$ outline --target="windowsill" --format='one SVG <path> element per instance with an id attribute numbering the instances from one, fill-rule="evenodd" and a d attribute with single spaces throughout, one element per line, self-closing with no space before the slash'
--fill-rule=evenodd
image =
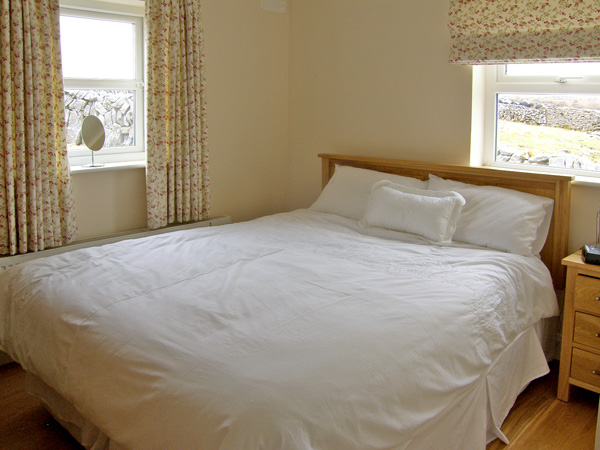
<path id="1" fill-rule="evenodd" d="M 134 161 L 130 162 L 107 163 L 100 167 L 87 167 L 82 165 L 78 166 L 71 166 L 70 169 L 71 174 L 93 173 L 111 171 L 143 168 L 147 167 L 145 161 Z"/>
<path id="2" fill-rule="evenodd" d="M 597 177 L 593 176 L 584 176 L 571 173 L 566 173 L 560 170 L 544 170 L 543 168 L 535 169 L 531 169 L 527 166 L 521 167 L 517 165 L 499 164 L 482 164 L 481 167 L 487 167 L 494 168 L 499 170 L 538 173 L 553 175 L 562 175 L 572 177 L 571 185 L 587 186 L 600 188 L 600 176 Z M 476 164 L 471 164 L 475 166 L 480 166 Z"/>

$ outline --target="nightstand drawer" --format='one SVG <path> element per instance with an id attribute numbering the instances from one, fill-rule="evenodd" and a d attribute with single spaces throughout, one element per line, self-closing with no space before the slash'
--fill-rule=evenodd
<path id="1" fill-rule="evenodd" d="M 575 282 L 574 305 L 575 310 L 582 310 L 594 313 L 600 315 L 600 279 L 583 275 L 578 275 Z"/>
<path id="2" fill-rule="evenodd" d="M 579 349 L 574 348 L 572 353 L 571 376 L 573 378 L 595 386 L 600 387 L 600 355 L 592 353 Z M 599 372 L 595 375 L 594 371 Z"/>
<path id="3" fill-rule="evenodd" d="M 575 316 L 574 333 L 574 341 L 583 344 L 600 349 L 600 317 L 593 316 L 582 312 L 576 312 Z"/>
<path id="4" fill-rule="evenodd" d="M 580 250 L 563 259 L 561 263 L 567 267 L 566 285 L 563 314 L 561 356 L 557 395 L 558 399 L 568 402 L 570 394 L 570 387 L 574 385 L 600 393 L 600 376 L 593 372 L 597 371 L 600 375 L 600 338 L 595 335 L 600 333 L 600 277 L 600 265 L 587 264 L 582 260 Z"/>

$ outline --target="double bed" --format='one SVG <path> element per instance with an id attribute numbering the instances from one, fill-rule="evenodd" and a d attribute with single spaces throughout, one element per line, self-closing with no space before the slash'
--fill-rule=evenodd
<path id="1" fill-rule="evenodd" d="M 547 320 L 559 314 L 554 290 L 565 286 L 560 260 L 566 253 L 571 178 L 460 166 L 321 154 L 324 191 L 311 208 L 274 215 L 243 223 L 177 232 L 65 253 L 15 266 L 0 273 L 0 349 L 8 353 L 28 372 L 28 391 L 41 398 L 53 415 L 88 449 L 133 450 L 174 449 L 482 449 L 494 438 L 506 439 L 499 429 L 519 393 L 530 381 L 547 373 L 552 331 Z M 473 229 L 483 213 L 492 226 L 484 231 Z M 514 221 L 499 224 L 494 215 L 508 216 L 513 208 Z M 518 234 L 533 223 L 532 231 Z"/>

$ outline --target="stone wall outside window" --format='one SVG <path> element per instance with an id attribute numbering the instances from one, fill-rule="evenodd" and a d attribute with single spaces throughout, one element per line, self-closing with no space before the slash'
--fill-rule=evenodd
<path id="1" fill-rule="evenodd" d="M 77 89 L 65 90 L 65 115 L 67 142 L 68 149 L 79 147 L 86 148 L 81 139 L 80 130 L 83 119 L 89 115 L 96 115 L 104 125 L 106 135 L 104 148 L 135 146 L 134 116 L 135 112 L 135 91 L 119 90 Z"/>

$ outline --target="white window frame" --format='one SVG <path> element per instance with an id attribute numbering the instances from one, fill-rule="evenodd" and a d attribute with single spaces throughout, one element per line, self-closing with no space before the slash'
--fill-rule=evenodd
<path id="1" fill-rule="evenodd" d="M 135 24 L 135 80 L 89 79 L 63 78 L 64 89 L 97 89 L 108 90 L 112 89 L 129 90 L 135 92 L 135 110 L 134 114 L 135 128 L 135 146 L 104 148 L 94 153 L 94 163 L 99 164 L 117 164 L 137 162 L 142 163 L 146 161 L 145 144 L 145 130 L 144 65 L 145 58 L 144 37 L 144 25 L 143 8 L 135 13 L 124 13 L 116 8 L 112 10 L 104 7 L 102 11 L 79 7 L 79 2 L 69 2 L 76 5 L 61 6 L 59 14 L 68 16 L 101 19 Z M 72 168 L 90 164 L 91 160 L 91 151 L 83 149 L 68 149 L 69 164 Z"/>
<path id="2" fill-rule="evenodd" d="M 496 116 L 497 94 L 591 94 L 600 95 L 600 76 L 584 76 L 580 78 L 553 76 L 506 76 L 505 71 L 505 65 L 483 65 L 473 67 L 473 94 L 472 117 L 471 158 L 471 165 L 482 165 L 515 170 L 549 172 L 597 178 L 600 182 L 600 173 L 589 171 L 543 166 L 512 164 L 495 161 L 496 129 Z"/>

